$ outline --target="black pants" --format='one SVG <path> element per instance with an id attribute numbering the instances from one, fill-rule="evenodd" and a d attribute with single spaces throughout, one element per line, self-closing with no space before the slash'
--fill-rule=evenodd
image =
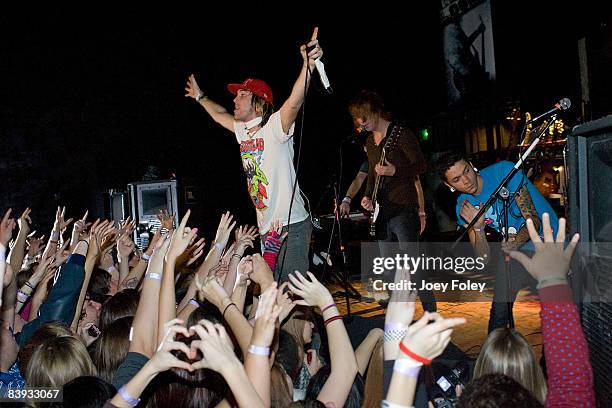
<path id="1" fill-rule="evenodd" d="M 419 241 L 420 222 L 418 214 L 418 208 L 415 206 L 409 206 L 402 211 L 394 214 L 388 217 L 383 217 L 376 223 L 377 235 L 380 243 L 383 243 L 381 246 L 381 256 L 386 257 L 394 257 L 396 253 L 391 253 L 390 249 L 384 243 L 395 242 L 399 243 L 399 250 L 408 248 L 408 243 L 415 243 Z M 435 297 L 431 290 L 419 290 L 418 294 L 424 309 L 433 313 L 437 310 Z M 412 276 L 412 281 L 416 283 L 417 287 L 421 287 L 421 281 L 425 279 L 424 272 L 421 269 Z"/>
<path id="2" fill-rule="evenodd" d="M 516 299 L 518 293 L 522 288 L 529 287 L 535 288 L 537 282 L 524 268 L 518 261 L 510 258 L 510 284 L 509 286 L 503 257 L 502 255 L 496 265 L 495 278 L 494 296 L 490 311 L 490 317 L 488 327 L 489 333 L 497 328 L 504 327 L 508 324 L 512 312 L 513 304 Z"/>

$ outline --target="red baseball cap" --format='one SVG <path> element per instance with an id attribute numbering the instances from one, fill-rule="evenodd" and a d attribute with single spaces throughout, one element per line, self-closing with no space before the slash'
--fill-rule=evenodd
<path id="1" fill-rule="evenodd" d="M 243 89 L 251 91 L 254 94 L 260 97 L 268 103 L 273 104 L 273 95 L 272 91 L 270 87 L 267 83 L 262 80 L 249 78 L 242 83 L 238 84 L 234 83 L 228 85 L 227 87 L 230 93 L 236 95 L 239 90 Z"/>

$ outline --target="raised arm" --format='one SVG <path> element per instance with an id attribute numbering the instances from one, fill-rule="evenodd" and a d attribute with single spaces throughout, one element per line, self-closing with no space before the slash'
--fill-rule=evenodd
<path id="1" fill-rule="evenodd" d="M 311 39 L 307 45 L 301 45 L 300 50 L 303 60 L 303 65 L 299 75 L 293 87 L 290 95 L 281 107 L 280 112 L 281 122 L 284 133 L 287 134 L 295 121 L 304 100 L 305 91 L 309 85 L 311 77 L 315 69 L 315 60 L 319 58 L 324 54 L 318 43 L 318 27 L 315 27 Z M 307 47 L 315 47 L 310 51 L 307 55 Z M 309 71 L 308 76 L 306 71 Z"/>
<path id="2" fill-rule="evenodd" d="M 162 277 L 162 281 L 159 296 L 159 306 L 158 325 L 159 331 L 168 322 L 172 320 L 176 317 L 175 279 L 175 268 L 177 259 L 187 248 L 197 232 L 197 228 L 192 229 L 185 227 L 190 215 L 190 210 L 187 210 L 180 224 L 176 229 L 172 237 L 171 242 L 165 257 L 164 271 Z"/>
<path id="3" fill-rule="evenodd" d="M 8 257 L 8 263 L 12 265 L 13 271 L 17 272 L 21 270 L 22 265 L 25 255 L 26 240 L 30 230 L 30 225 L 32 222 L 29 215 L 31 211 L 31 208 L 26 208 L 17 222 L 19 229 L 15 243 Z"/>
<path id="4" fill-rule="evenodd" d="M 118 392 L 110 402 L 116 407 L 125 408 L 130 408 L 134 407 L 133 401 L 140 401 L 140 396 L 150 382 L 161 372 L 167 371 L 172 368 L 179 368 L 194 371 L 189 363 L 179 360 L 172 352 L 182 351 L 187 356 L 192 356 L 191 351 L 187 345 L 181 342 L 175 341 L 176 334 L 179 333 L 187 337 L 190 335 L 187 329 L 179 324 L 183 322 L 178 320 L 172 320 L 167 327 L 164 338 L 158 349 L 152 357 L 140 370 L 134 377 L 118 390 Z"/>
<path id="5" fill-rule="evenodd" d="M 556 241 L 553 236 L 549 215 L 545 212 L 542 218 L 544 243 L 540 237 L 532 219 L 526 221 L 527 229 L 535 247 L 535 255 L 531 258 L 520 252 L 511 252 L 510 256 L 519 261 L 532 276 L 537 280 L 541 303 L 542 334 L 548 371 L 546 407 L 585 406 L 595 406 L 595 398 L 593 386 L 593 373 L 589 358 L 588 346 L 581 327 L 579 314 L 573 301 L 567 279 L 571 258 L 579 239 L 579 235 L 575 233 L 566 249 L 564 247 L 566 222 L 564 218 L 559 219 Z"/>
<path id="6" fill-rule="evenodd" d="M 0 223 L 0 308 L 3 303 L 3 292 L 5 276 L 7 265 L 6 259 L 8 248 L 8 243 L 12 237 L 12 232 L 14 229 L 16 224 L 14 219 L 10 219 L 11 209 L 8 209 L 5 213 Z"/>
<path id="7" fill-rule="evenodd" d="M 206 96 L 201 90 L 193 74 L 188 77 L 185 89 L 186 93 L 185 96 L 192 98 L 203 107 L 213 120 L 225 128 L 233 132 L 234 132 L 234 118 L 227 110 Z"/>
<path id="8" fill-rule="evenodd" d="M 337 407 L 342 407 L 346 401 L 358 371 L 358 366 L 352 346 L 341 316 L 330 293 L 315 277 L 312 273 L 307 272 L 308 279 L 300 273 L 289 274 L 289 289 L 303 299 L 295 302 L 300 305 L 317 306 L 322 311 L 328 338 L 331 363 L 331 372 L 317 398 L 320 402 L 327 403 L 331 402 Z"/>
<path id="9" fill-rule="evenodd" d="M 197 348 L 203 355 L 202 359 L 192 364 L 193 369 L 207 368 L 215 371 L 221 374 L 228 384 L 240 408 L 263 408 L 264 406 L 252 383 L 247 376 L 243 366 L 236 356 L 232 348 L 231 341 L 223 326 L 218 324 L 214 324 L 206 320 L 201 320 L 199 324 L 189 329 L 198 334 L 201 340 L 194 340 L 191 344 L 192 349 Z"/>

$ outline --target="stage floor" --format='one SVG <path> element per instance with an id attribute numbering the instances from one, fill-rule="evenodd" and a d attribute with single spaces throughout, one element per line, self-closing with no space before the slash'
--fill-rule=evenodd
<path id="1" fill-rule="evenodd" d="M 481 346 L 486 339 L 489 316 L 490 302 L 445 302 L 439 301 L 437 304 L 439 313 L 445 317 L 466 317 L 467 323 L 455 329 L 452 338 L 452 342 L 470 357 L 477 357 Z M 542 348 L 542 341 L 540 317 L 540 306 L 537 296 L 527 290 L 522 290 L 519 294 L 515 303 L 513 311 L 516 329 L 522 334 L 534 349 L 537 359 L 540 359 Z M 366 301 L 366 291 L 360 281 L 354 281 L 350 283 L 363 295 L 362 301 L 350 299 L 351 314 L 363 317 L 370 317 L 385 314 L 385 308 L 377 302 L 371 301 Z M 344 296 L 335 295 L 334 298 L 342 315 L 347 315 L 346 301 Z M 333 295 L 342 289 L 339 285 L 331 284 L 326 286 Z M 415 319 L 419 318 L 423 312 L 421 305 L 417 298 Z"/>

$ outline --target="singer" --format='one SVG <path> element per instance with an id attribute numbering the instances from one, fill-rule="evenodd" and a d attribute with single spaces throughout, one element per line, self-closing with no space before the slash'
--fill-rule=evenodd
<path id="1" fill-rule="evenodd" d="M 390 113 L 386 111 L 382 98 L 374 91 L 363 90 L 349 102 L 349 111 L 355 124 L 364 127 L 369 133 L 366 140 L 366 147 L 368 159 L 368 174 L 365 194 L 361 201 L 362 207 L 372 212 L 378 202 L 380 210 L 375 225 L 377 239 L 381 242 L 398 242 L 403 249 L 402 243 L 418 242 L 420 226 L 418 209 L 419 205 L 415 183 L 419 175 L 426 170 L 426 162 L 415 136 L 403 123 L 392 118 Z M 436 310 L 435 300 L 432 291 L 418 291 L 424 309 L 432 312 Z M 386 253 L 386 247 L 383 243 L 381 247 L 381 256 L 393 256 Z M 385 163 L 380 163 L 383 147 L 385 147 L 386 157 Z M 413 277 L 416 283 L 424 279 L 419 273 Z M 376 204 L 372 199 L 373 193 L 376 193 Z M 375 183 L 378 177 L 379 183 Z M 376 184 L 378 188 L 374 192 Z"/>
<path id="2" fill-rule="evenodd" d="M 315 61 L 322 56 L 323 52 L 318 42 L 318 28 L 315 28 L 308 44 L 300 46 L 300 50 L 303 60 L 303 66 L 288 98 L 282 105 L 278 111 L 274 112 L 272 90 L 264 81 L 257 79 L 248 79 L 239 84 L 228 84 L 228 90 L 235 95 L 233 115 L 203 93 L 194 76 L 190 74 L 185 88 L 186 96 L 192 98 L 201 105 L 214 121 L 234 133 L 239 144 L 243 167 L 247 177 L 247 188 L 257 213 L 259 231 L 262 236 L 268 233 L 273 221 L 280 220 L 284 226 L 283 232 L 287 232 L 287 226 L 290 222 L 289 234 L 285 240 L 279 254 L 275 273 L 277 280 L 283 264 L 281 281 L 285 281 L 289 272 L 300 271 L 304 273 L 308 270 L 309 262 L 308 255 L 312 226 L 297 185 L 289 218 L 289 212 L 294 184 L 297 176 L 293 165 L 294 150 L 293 143 L 294 123 L 304 99 L 304 86 L 308 87 L 310 80 L 307 70 L 311 72 L 315 69 Z M 305 51 L 307 46 L 312 48 L 309 52 Z"/>
<path id="3" fill-rule="evenodd" d="M 478 171 L 462 152 L 451 152 L 440 156 L 436 163 L 436 170 L 444 183 L 451 191 L 460 193 L 457 199 L 456 210 L 458 225 L 465 226 L 473 220 L 482 204 L 486 202 L 494 190 L 512 169 L 513 163 L 506 161 L 501 161 Z M 519 172 L 510 181 L 507 186 L 511 194 L 510 207 L 508 213 L 508 224 L 509 240 L 503 244 L 508 250 L 519 249 L 524 252 L 531 252 L 535 250 L 525 223 L 527 219 L 531 219 L 536 229 L 541 233 L 541 222 L 544 213 L 547 213 L 556 237 L 559 222 L 557 216 L 548 202 L 529 180 Z M 511 260 L 511 277 L 509 294 L 503 258 L 496 267 L 494 295 L 490 313 L 488 332 L 506 326 L 509 321 L 507 302 L 513 303 L 520 289 L 527 286 L 533 286 L 537 283 L 519 262 Z M 491 253 L 485 232 L 485 225 L 501 233 L 503 229 L 502 204 L 498 199 L 485 213 L 468 234 L 476 255 L 491 259 Z"/>

